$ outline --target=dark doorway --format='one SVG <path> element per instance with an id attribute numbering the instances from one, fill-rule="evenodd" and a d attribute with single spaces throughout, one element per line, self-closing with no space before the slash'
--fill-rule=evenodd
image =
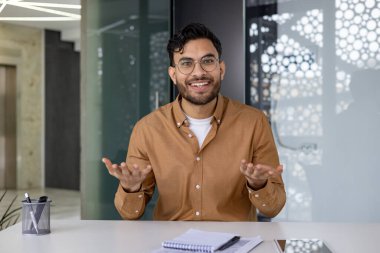
<path id="1" fill-rule="evenodd" d="M 61 41 L 60 32 L 45 30 L 45 119 L 45 186 L 55 188 L 79 190 L 80 174 L 80 83 L 79 52 L 74 51 L 74 44 L 70 42 Z"/>
<path id="2" fill-rule="evenodd" d="M 0 66 L 0 189 L 15 189 L 17 185 L 16 176 L 16 126 L 16 67 L 12 66 Z"/>

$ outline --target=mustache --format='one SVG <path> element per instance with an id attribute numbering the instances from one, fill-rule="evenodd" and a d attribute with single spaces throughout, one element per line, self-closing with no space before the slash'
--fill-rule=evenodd
<path id="1" fill-rule="evenodd" d="M 190 79 L 185 81 L 185 84 L 188 85 L 193 82 L 198 81 L 208 81 L 213 82 L 214 80 L 211 76 L 205 75 L 201 75 L 203 76 L 196 76 Z"/>

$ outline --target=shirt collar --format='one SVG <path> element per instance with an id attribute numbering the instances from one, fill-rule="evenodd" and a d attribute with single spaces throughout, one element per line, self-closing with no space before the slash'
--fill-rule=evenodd
<path id="1" fill-rule="evenodd" d="M 185 124 L 188 127 L 189 123 L 184 112 L 183 113 L 182 109 L 180 105 L 180 102 L 182 98 L 179 94 L 176 99 L 173 103 L 173 111 L 175 123 L 178 128 Z M 224 98 L 219 92 L 218 96 L 216 108 L 214 112 L 212 121 L 211 122 L 215 119 L 218 125 L 220 125 L 222 121 L 222 117 L 224 108 L 225 101 L 224 103 Z"/>
<path id="2" fill-rule="evenodd" d="M 178 128 L 182 126 L 185 122 L 186 120 L 187 122 L 186 116 L 182 110 L 181 106 L 180 105 L 180 101 L 182 98 L 179 94 L 173 104 L 173 111 L 175 123 Z"/>

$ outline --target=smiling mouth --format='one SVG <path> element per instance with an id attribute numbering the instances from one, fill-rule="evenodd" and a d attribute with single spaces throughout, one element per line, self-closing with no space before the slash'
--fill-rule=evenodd
<path id="1" fill-rule="evenodd" d="M 209 84 L 209 82 L 205 81 L 201 81 L 203 82 L 193 82 L 189 84 L 190 86 L 195 87 L 201 87 Z"/>

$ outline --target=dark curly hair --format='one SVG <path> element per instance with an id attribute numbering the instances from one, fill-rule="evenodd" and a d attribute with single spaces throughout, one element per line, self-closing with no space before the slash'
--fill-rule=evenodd
<path id="1" fill-rule="evenodd" d="M 174 66 L 174 62 L 173 58 L 174 52 L 180 52 L 183 50 L 184 46 L 188 41 L 203 38 L 208 39 L 212 42 L 218 53 L 218 57 L 220 58 L 222 53 L 222 47 L 220 41 L 205 25 L 198 23 L 191 23 L 186 26 L 180 30 L 175 33 L 171 39 L 169 39 L 167 46 L 167 51 L 169 55 L 170 63 L 171 66 Z"/>

